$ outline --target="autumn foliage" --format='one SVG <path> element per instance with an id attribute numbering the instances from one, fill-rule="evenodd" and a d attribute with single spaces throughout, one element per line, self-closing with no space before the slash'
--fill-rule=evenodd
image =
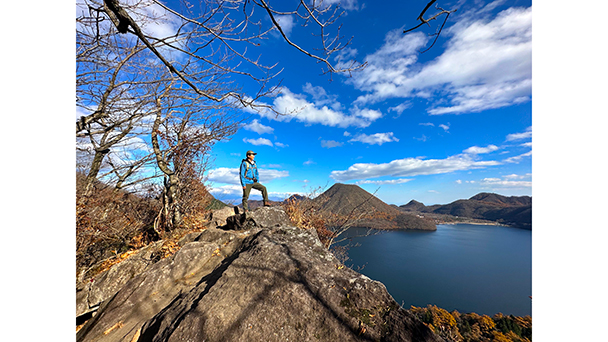
<path id="1" fill-rule="evenodd" d="M 132 194 L 97 181 L 90 196 L 84 196 L 86 176 L 82 174 L 77 174 L 76 215 L 76 251 L 77 273 L 90 276 L 103 271 L 129 257 L 134 250 L 141 248 L 155 241 L 163 240 L 160 258 L 172 255 L 179 249 L 177 241 L 187 233 L 204 229 L 211 197 L 203 183 L 196 181 L 191 176 L 185 179 L 182 195 L 184 215 L 181 225 L 170 231 L 155 228 L 162 208 L 162 193 L 158 187 L 150 187 L 149 191 Z"/>
<path id="2" fill-rule="evenodd" d="M 447 341 L 462 342 L 474 341 L 487 342 L 491 341 L 508 342 L 527 342 L 532 340 L 532 319 L 530 316 L 518 317 L 512 315 L 506 316 L 500 313 L 490 317 L 486 315 L 480 315 L 473 313 L 462 314 L 457 311 L 449 312 L 434 305 L 430 305 L 425 308 L 416 307 L 412 306 L 410 310 L 430 328 Z"/>
<path id="3" fill-rule="evenodd" d="M 76 213 L 76 252 L 77 270 L 85 269 L 105 260 L 114 259 L 130 250 L 143 247 L 151 241 L 159 239 L 151 227 L 160 207 L 152 192 L 147 196 L 138 196 L 116 189 L 101 182 L 95 182 L 92 195 L 84 196 L 86 177 L 81 174 L 77 174 Z"/>
<path id="4" fill-rule="evenodd" d="M 307 198 L 289 198 L 284 202 L 283 207 L 286 213 L 294 226 L 303 229 L 315 229 L 321 242 L 325 247 L 329 247 L 331 240 L 335 237 L 335 233 L 328 229 L 328 225 L 335 220 L 335 215 L 331 215 L 326 212 L 319 211 L 319 205 Z"/>

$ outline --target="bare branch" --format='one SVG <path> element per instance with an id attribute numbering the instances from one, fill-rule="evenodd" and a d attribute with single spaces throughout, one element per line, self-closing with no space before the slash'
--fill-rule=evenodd
<path id="1" fill-rule="evenodd" d="M 421 23 L 409 29 L 406 29 L 402 32 L 405 34 L 417 29 L 421 26 L 425 24 L 430 26 L 429 22 L 436 19 L 440 16 L 446 14 L 445 18 L 441 26 L 438 31 L 431 35 L 436 37 L 430 47 L 420 52 L 423 53 L 427 51 L 434 45 L 438 38 L 450 14 L 451 14 L 457 11 L 457 9 L 449 10 L 445 10 L 441 7 L 435 6 L 438 11 L 441 11 L 431 17 L 427 19 L 423 17 L 432 4 L 436 3 L 436 0 L 430 0 L 417 18 Z"/>

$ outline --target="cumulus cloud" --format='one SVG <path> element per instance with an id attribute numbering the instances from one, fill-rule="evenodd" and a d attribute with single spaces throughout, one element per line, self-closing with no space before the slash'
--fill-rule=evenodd
<path id="1" fill-rule="evenodd" d="M 320 106 L 327 105 L 331 108 L 335 110 L 339 110 L 343 107 L 337 100 L 338 95 L 332 95 L 328 94 L 324 88 L 320 86 L 314 86 L 308 81 L 302 88 L 304 92 L 312 96 L 314 102 L 316 106 Z"/>
<path id="2" fill-rule="evenodd" d="M 388 185 L 402 184 L 414 180 L 410 178 L 399 178 L 401 179 L 385 180 L 364 180 L 356 182 L 358 184 L 370 184 L 381 185 L 390 184 Z"/>
<path id="3" fill-rule="evenodd" d="M 249 139 L 245 138 L 242 140 L 246 143 L 251 144 L 257 146 L 264 145 L 273 147 L 273 143 L 269 140 L 264 138 L 253 139 Z"/>
<path id="4" fill-rule="evenodd" d="M 295 25 L 294 17 L 290 15 L 276 15 L 275 18 L 280 26 L 282 31 L 284 32 L 286 36 L 290 36 L 292 30 Z"/>
<path id="5" fill-rule="evenodd" d="M 320 124 L 326 126 L 346 128 L 351 126 L 363 128 L 368 126 L 374 121 L 383 115 L 379 112 L 374 110 L 354 108 L 352 114 L 345 113 L 341 110 L 336 108 L 341 107 L 335 104 L 328 106 L 328 96 L 323 96 L 317 99 L 320 102 L 311 102 L 307 100 L 305 95 L 292 93 L 288 88 L 282 87 L 280 93 L 273 101 L 273 107 L 278 111 L 286 114 L 277 116 L 274 112 L 263 109 L 257 109 L 257 114 L 270 120 L 288 122 L 295 120 L 308 125 L 315 124 Z"/>
<path id="6" fill-rule="evenodd" d="M 363 134 L 359 134 L 348 141 L 351 142 L 361 142 L 367 144 L 373 145 L 378 144 L 376 145 L 381 145 L 388 142 L 396 142 L 400 140 L 395 137 L 393 132 L 388 132 L 386 133 L 378 133 L 370 135 Z"/>
<path id="7" fill-rule="evenodd" d="M 339 147 L 343 145 L 343 143 L 337 141 L 329 140 L 322 140 L 321 142 L 321 146 L 325 148 L 330 148 Z"/>
<path id="8" fill-rule="evenodd" d="M 208 172 L 207 181 L 214 183 L 220 183 L 229 184 L 240 185 L 239 174 L 239 168 L 216 168 Z"/>
<path id="9" fill-rule="evenodd" d="M 332 5 L 339 5 L 341 9 L 350 10 L 357 10 L 360 8 L 358 4 L 358 0 L 326 0 L 322 1 L 321 6 L 324 8 L 328 7 Z"/>
<path id="10" fill-rule="evenodd" d="M 531 94 L 531 8 L 511 8 L 501 12 L 491 20 L 483 13 L 476 17 L 471 15 L 444 32 L 445 36 L 450 38 L 445 51 L 433 61 L 420 65 L 417 60 L 418 50 L 427 44 L 429 38 L 420 32 L 404 35 L 397 30 L 387 34 L 384 45 L 377 51 L 366 58 L 368 65 L 364 70 L 353 75 L 353 79 L 346 82 L 367 93 L 356 99 L 358 104 L 372 103 L 389 98 L 423 97 L 430 99 L 431 107 L 427 109 L 430 115 L 467 113 L 502 107 L 529 101 Z M 448 100 L 447 105 L 440 100 Z M 438 100 L 434 102 L 434 95 Z"/>
<path id="11" fill-rule="evenodd" d="M 379 164 L 373 163 L 358 163 L 351 166 L 346 170 L 338 171 L 332 171 L 330 176 L 337 181 L 343 181 L 384 177 L 408 177 L 422 175 L 440 174 L 466 170 L 483 168 L 500 164 L 495 161 L 478 161 L 466 154 L 463 154 L 441 159 L 405 158 Z"/>
<path id="12" fill-rule="evenodd" d="M 212 183 L 216 183 L 236 185 L 240 185 L 239 168 L 215 168 L 217 169 L 210 170 L 207 177 L 207 180 Z M 260 181 L 269 182 L 275 179 L 289 176 L 289 172 L 284 170 L 277 170 L 271 169 L 259 168 Z"/>
<path id="13" fill-rule="evenodd" d="M 256 119 L 255 118 L 252 122 L 242 127 L 244 128 L 244 129 L 255 132 L 259 134 L 267 134 L 265 133 L 271 134 L 275 131 L 272 127 L 266 126 L 262 124 Z"/>
<path id="14" fill-rule="evenodd" d="M 496 178 L 484 178 L 478 183 L 482 186 L 490 187 L 513 188 L 528 188 L 532 186 L 532 182 L 528 181 L 518 180 L 520 181 L 504 179 Z"/>
<path id="15" fill-rule="evenodd" d="M 400 115 L 407 109 L 413 106 L 412 105 L 412 104 L 408 102 L 405 102 L 393 107 L 390 107 L 388 110 L 392 112 L 396 112 L 399 116 Z"/>
<path id="16" fill-rule="evenodd" d="M 241 195 L 243 190 L 242 191 L 242 187 L 239 183 L 239 185 L 226 185 L 214 187 L 209 188 L 209 192 L 212 194 L 216 197 L 223 196 L 232 196 Z"/>
<path id="17" fill-rule="evenodd" d="M 532 155 L 532 151 L 529 151 L 529 152 L 516 156 L 508 158 L 503 161 L 506 163 L 518 163 L 523 159 L 527 157 L 531 157 Z"/>
<path id="18" fill-rule="evenodd" d="M 473 146 L 463 151 L 464 153 L 471 154 L 484 154 L 489 153 L 495 151 L 499 149 L 496 145 L 488 145 L 487 147 L 483 147 Z"/>
<path id="19" fill-rule="evenodd" d="M 369 109 L 359 109 L 359 108 L 355 106 L 351 111 L 355 116 L 363 118 L 371 122 L 372 122 L 382 117 L 382 113 L 380 111 Z"/>
<path id="20" fill-rule="evenodd" d="M 518 133 L 510 134 L 506 137 L 506 141 L 512 141 L 519 140 L 528 139 L 532 137 L 532 128 L 530 125 L 524 132 Z"/>

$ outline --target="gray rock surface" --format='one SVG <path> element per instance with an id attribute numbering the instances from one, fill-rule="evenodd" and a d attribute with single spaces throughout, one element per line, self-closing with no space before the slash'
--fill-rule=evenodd
<path id="1" fill-rule="evenodd" d="M 314 230 L 305 230 L 272 221 L 281 217 L 279 208 L 261 208 L 245 218 L 252 229 L 241 231 L 227 231 L 212 229 L 190 236 L 180 251 L 172 257 L 160 261 L 126 283 L 118 293 L 103 303 L 98 312 L 77 334 L 77 341 L 322 341 L 441 341 L 425 325 L 399 306 L 389 294 L 383 284 L 372 280 L 344 266 L 322 246 Z"/>
<path id="2" fill-rule="evenodd" d="M 231 216 L 235 215 L 235 208 L 233 207 L 225 207 L 221 209 L 212 210 L 210 216 L 210 220 L 213 224 L 217 226 L 221 226 L 226 224 L 226 219 Z"/>
<path id="3" fill-rule="evenodd" d="M 77 317 L 95 310 L 103 301 L 110 298 L 117 292 L 131 279 L 144 271 L 161 258 L 159 257 L 162 241 L 154 243 L 141 249 L 127 259 L 113 266 L 108 270 L 101 273 L 93 277 L 80 282 L 77 286 L 76 299 L 76 315 Z"/>
<path id="4" fill-rule="evenodd" d="M 249 211 L 228 217 L 226 220 L 226 225 L 219 228 L 230 230 L 244 230 L 258 227 L 274 227 L 284 225 L 291 225 L 291 222 L 289 218 L 282 208 L 276 207 L 261 207 L 253 211 Z"/>

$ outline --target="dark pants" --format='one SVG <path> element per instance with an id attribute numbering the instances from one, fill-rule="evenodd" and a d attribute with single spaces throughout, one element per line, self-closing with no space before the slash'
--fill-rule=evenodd
<path id="1" fill-rule="evenodd" d="M 248 199 L 250 192 L 252 188 L 261 191 L 264 202 L 268 202 L 268 196 L 266 187 L 261 184 L 257 182 L 256 182 L 252 184 L 246 184 L 245 188 L 243 190 L 243 194 L 242 203 L 244 210 L 248 210 Z"/>

